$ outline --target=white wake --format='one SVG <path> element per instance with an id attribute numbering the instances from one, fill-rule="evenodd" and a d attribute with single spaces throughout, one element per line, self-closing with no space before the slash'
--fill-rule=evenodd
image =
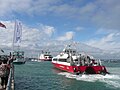
<path id="1" fill-rule="evenodd" d="M 120 88 L 120 76 L 118 75 L 106 74 L 105 76 L 103 75 L 84 75 L 86 74 L 82 75 L 76 75 L 66 72 L 57 73 L 60 75 L 64 75 L 65 77 L 74 79 L 82 81 L 91 82 L 96 82 L 97 81 L 106 83 L 106 86 L 112 86 L 113 88 L 113 86 L 117 88 Z"/>

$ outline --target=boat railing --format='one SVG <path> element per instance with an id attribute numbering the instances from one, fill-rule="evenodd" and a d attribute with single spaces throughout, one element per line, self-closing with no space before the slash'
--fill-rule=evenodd
<path id="1" fill-rule="evenodd" d="M 102 64 L 101 65 L 101 60 L 99 59 L 94 59 L 96 58 L 92 59 L 88 56 L 83 56 L 79 55 L 75 58 L 77 59 L 72 60 L 72 64 L 79 66 L 101 66 Z M 69 60 L 70 62 L 72 58 L 69 58 L 67 61 L 68 62 Z"/>
<path id="2" fill-rule="evenodd" d="M 9 74 L 8 81 L 7 85 L 6 90 L 14 90 L 14 66 L 12 62 L 11 64 L 10 73 Z"/>

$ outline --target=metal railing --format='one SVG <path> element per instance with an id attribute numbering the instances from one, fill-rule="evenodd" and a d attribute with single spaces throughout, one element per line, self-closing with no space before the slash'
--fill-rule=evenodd
<path id="1" fill-rule="evenodd" d="M 11 64 L 10 73 L 9 74 L 8 81 L 7 85 L 6 90 L 14 90 L 14 86 L 11 85 L 14 85 L 14 81 L 13 83 L 14 79 L 14 66 L 12 62 Z"/>

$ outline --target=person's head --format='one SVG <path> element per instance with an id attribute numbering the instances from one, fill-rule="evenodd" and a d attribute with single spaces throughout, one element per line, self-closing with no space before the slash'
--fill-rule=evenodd
<path id="1" fill-rule="evenodd" d="M 7 60 L 3 60 L 3 64 L 7 64 Z"/>
<path id="2" fill-rule="evenodd" d="M 12 58 L 14 61 L 16 59 L 15 55 L 13 55 Z"/>

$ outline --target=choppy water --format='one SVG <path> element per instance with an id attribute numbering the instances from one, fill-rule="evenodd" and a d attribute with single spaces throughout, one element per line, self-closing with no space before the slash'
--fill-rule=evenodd
<path id="1" fill-rule="evenodd" d="M 100 75 L 75 75 L 65 72 L 58 70 L 54 68 L 53 67 L 51 63 L 52 62 L 26 62 L 26 64 L 22 65 L 15 65 L 15 90 L 120 90 L 120 63 L 105 63 L 105 65 L 107 68 L 107 70 L 112 74 L 108 75 L 104 75 L 106 76 Z"/>

